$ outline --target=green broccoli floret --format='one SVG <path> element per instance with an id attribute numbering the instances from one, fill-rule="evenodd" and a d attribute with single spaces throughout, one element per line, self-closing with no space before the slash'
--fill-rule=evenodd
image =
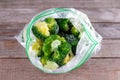
<path id="1" fill-rule="evenodd" d="M 40 61 L 45 68 L 52 70 L 57 69 L 59 66 L 56 62 L 49 60 L 48 57 L 44 56 L 43 55 L 40 59 Z"/>
<path id="2" fill-rule="evenodd" d="M 76 51 L 76 47 L 78 43 L 79 39 L 72 34 L 59 33 L 59 35 L 64 36 L 62 37 L 66 37 L 65 38 L 69 43 L 69 45 L 70 43 L 72 47 L 72 51 L 75 55 Z"/>
<path id="3" fill-rule="evenodd" d="M 50 36 L 46 39 L 45 40 L 43 44 L 43 48 L 42 49 L 44 53 L 44 56 L 49 57 L 49 60 L 55 62 L 60 66 L 61 66 L 63 65 L 63 61 L 66 56 L 67 55 L 70 50 L 71 52 L 71 45 L 64 39 L 66 38 L 61 37 L 58 35 L 52 35 Z"/>
<path id="4" fill-rule="evenodd" d="M 71 46 L 67 41 L 65 42 L 58 47 L 58 50 L 62 53 L 60 54 L 64 54 L 63 57 L 65 57 L 67 53 L 71 50 Z"/>
<path id="5" fill-rule="evenodd" d="M 47 23 L 45 22 L 37 22 L 36 24 L 32 26 L 32 31 L 34 35 L 38 38 L 43 40 L 50 35 L 49 30 L 48 26 L 47 28 Z"/>
<path id="6" fill-rule="evenodd" d="M 71 32 L 74 36 L 78 37 L 79 33 L 79 31 L 74 27 L 71 28 Z"/>
<path id="7" fill-rule="evenodd" d="M 78 40 L 75 36 L 70 34 L 66 34 L 65 37 L 68 42 L 73 46 L 73 45 L 77 45 L 78 41 Z"/>
<path id="8" fill-rule="evenodd" d="M 68 26 L 69 19 L 65 18 L 56 18 L 55 20 L 57 21 L 57 25 L 58 24 L 60 29 L 65 32 L 68 32 L 70 29 L 69 24 Z"/>
<path id="9" fill-rule="evenodd" d="M 61 46 L 61 41 L 57 40 L 54 40 L 51 44 L 51 49 L 52 47 L 51 51 L 55 51 L 58 47 L 60 44 Z"/>
<path id="10" fill-rule="evenodd" d="M 43 44 L 43 48 L 42 49 L 44 53 L 45 56 L 49 56 L 53 53 L 52 52 L 56 45 L 60 44 L 66 41 L 65 38 L 61 37 L 57 35 L 52 35 L 50 36 L 46 39 L 45 40 Z M 54 41 L 56 41 L 57 39 L 58 41 L 57 40 L 58 43 L 58 44 L 55 44 Z M 60 41 L 60 43 L 58 42 L 59 41 Z M 53 45 L 55 46 L 52 46 Z"/>
<path id="11" fill-rule="evenodd" d="M 58 34 L 63 37 L 73 46 L 73 45 L 77 45 L 78 41 L 79 41 L 77 37 L 76 37 L 72 34 L 66 34 L 62 32 Z"/>
<path id="12" fill-rule="evenodd" d="M 48 57 L 44 56 L 43 55 L 40 59 L 41 63 L 44 65 L 47 63 L 48 59 Z"/>
<path id="13" fill-rule="evenodd" d="M 55 50 L 52 56 L 53 61 L 54 61 L 60 66 L 61 66 L 65 63 L 63 61 L 66 56 L 71 50 L 71 45 L 67 42 L 65 42 L 63 43 L 59 46 L 57 50 Z"/>
<path id="14" fill-rule="evenodd" d="M 69 19 L 68 24 L 70 28 L 70 29 L 74 26 Z"/>
<path id="15" fill-rule="evenodd" d="M 53 18 L 46 18 L 45 21 L 47 23 L 49 30 L 51 34 L 57 34 L 59 30 L 59 26 L 57 24 L 56 20 Z"/>

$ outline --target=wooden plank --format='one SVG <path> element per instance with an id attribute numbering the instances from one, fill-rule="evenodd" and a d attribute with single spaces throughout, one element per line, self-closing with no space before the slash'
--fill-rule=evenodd
<path id="1" fill-rule="evenodd" d="M 40 12 L 33 9 L 0 9 L 0 24 L 6 23 L 10 22 L 8 23 L 28 23 L 36 13 Z"/>
<path id="2" fill-rule="evenodd" d="M 93 23 L 92 22 L 93 26 L 98 33 L 105 39 L 120 39 L 120 23 Z"/>
<path id="3" fill-rule="evenodd" d="M 44 10 L 40 9 L 0 9 L 0 23 L 17 23 L 15 22 L 20 23 L 28 23 L 32 18 L 34 16 L 38 13 Z M 120 22 L 120 9 L 118 8 L 114 8 L 110 9 L 112 8 L 108 8 L 102 9 L 103 8 L 91 9 L 86 9 L 76 8 L 79 10 L 83 12 L 88 15 L 89 19 L 90 17 L 91 22 Z"/>
<path id="4" fill-rule="evenodd" d="M 8 23 L 4 22 L 6 23 L 1 23 L 0 26 L 0 30 L 22 30 L 24 27 L 26 23 Z"/>
<path id="5" fill-rule="evenodd" d="M 88 15 L 88 16 L 92 23 L 93 22 L 120 22 L 120 9 L 118 8 L 103 8 L 105 9 L 101 8 L 98 8 L 94 9 L 77 9 L 83 12 Z"/>
<path id="6" fill-rule="evenodd" d="M 72 7 L 87 8 L 109 8 L 107 7 L 111 8 L 115 7 L 113 8 L 120 8 L 120 1 L 118 0 L 89 0 L 91 1 L 87 0 L 60 0 L 62 1 L 58 0 L 43 0 L 45 1 L 41 0 L 34 0 L 36 1 L 30 0 L 19 0 L 21 1 L 17 0 L 18 1 L 14 0 L 0 0 L 0 7 L 3 8 L 46 8 L 44 9 L 48 8 L 61 7 Z"/>
<path id="7" fill-rule="evenodd" d="M 120 80 L 120 59 L 92 59 L 90 60 L 82 66 L 82 67 L 68 73 L 62 74 L 58 74 L 56 75 L 52 74 L 48 74 L 44 73 L 36 68 L 26 59 L 0 59 L 0 79 L 3 80 L 17 80 L 15 79 L 20 80 L 49 80 L 47 79 L 52 80 L 56 80 L 56 78 L 60 80 L 71 80 L 69 79 L 74 80 Z"/>
<path id="8" fill-rule="evenodd" d="M 14 57 L 26 57 L 25 50 L 15 39 L 7 40 L 9 39 L 5 40 L 1 40 L 0 43 L 0 48 L 1 46 L 0 51 L 0 56 L 1 58 L 8 57 L 8 58 L 11 57 L 9 58 Z"/>
<path id="9" fill-rule="evenodd" d="M 31 20 L 34 15 L 42 11 L 42 9 L 0 9 L 0 24 L 5 23 L 27 23 Z M 114 8 L 110 9 L 112 8 L 103 9 L 99 8 L 95 9 L 81 9 L 79 8 L 77 9 L 87 14 L 91 21 L 92 22 L 120 22 L 120 9 L 118 8 L 119 9 Z"/>
<path id="10" fill-rule="evenodd" d="M 0 46 L 1 44 L 0 48 L 1 46 L 0 51 L 0 58 L 26 58 L 25 49 L 14 39 L 12 40 L 0 40 Z M 97 54 L 92 57 L 100 58 L 101 57 L 105 57 L 103 58 L 108 57 L 119 58 L 120 56 L 120 50 L 119 52 L 120 48 L 120 40 L 103 40 L 101 50 L 97 53 L 99 54 Z"/>
<path id="11" fill-rule="evenodd" d="M 96 31 L 102 35 L 104 39 L 120 39 L 120 34 L 119 36 L 120 32 L 120 23 L 92 23 L 94 28 L 95 28 Z M 25 23 L 9 23 L 11 24 L 7 23 L 3 23 L 5 24 L 0 24 L 0 39 L 4 39 L 9 37 L 13 37 L 19 33 L 21 29 L 22 31 L 23 27 L 24 29 Z"/>
<path id="12" fill-rule="evenodd" d="M 1 30 L 0 32 L 0 36 L 7 36 L 5 37 L 9 36 L 13 37 L 14 36 L 21 31 L 19 30 L 11 30 L 7 29 L 9 30 Z"/>
<path id="13" fill-rule="evenodd" d="M 14 23 L 27 23 L 31 20 L 33 16 L 36 16 L 34 15 L 44 10 L 40 9 L 25 9 L 21 8 L 23 9 L 0 9 L 0 24 L 7 23 L 11 23 L 9 24 Z M 90 17 L 91 22 L 120 22 L 120 9 L 118 8 L 106 8 L 102 9 L 104 8 L 100 8 L 92 9 L 94 8 L 90 9 L 86 9 L 76 8 L 79 10 L 83 12 L 88 15 L 89 19 Z"/>
<path id="14" fill-rule="evenodd" d="M 101 48 L 102 49 L 98 52 L 99 53 L 94 56 L 96 57 L 118 57 L 119 56 L 120 58 L 119 53 L 120 55 L 120 40 L 103 40 Z"/>

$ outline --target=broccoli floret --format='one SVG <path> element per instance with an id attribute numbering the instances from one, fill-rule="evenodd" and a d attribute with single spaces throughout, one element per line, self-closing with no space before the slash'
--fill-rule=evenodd
<path id="1" fill-rule="evenodd" d="M 56 69 L 60 66 L 55 62 L 51 61 L 50 60 L 48 57 L 44 56 L 43 55 L 40 59 L 40 61 L 45 68 L 52 70 Z"/>
<path id="2" fill-rule="evenodd" d="M 36 43 L 35 41 L 32 46 L 32 50 L 35 51 L 37 57 L 38 55 L 38 57 L 42 56 L 43 52 L 42 51 L 42 47 L 43 43 L 42 40 L 38 39 L 36 39 Z"/>
<path id="3" fill-rule="evenodd" d="M 71 52 L 71 45 L 65 40 L 66 39 L 57 35 L 52 35 L 48 37 L 45 41 L 43 45 L 43 48 L 42 49 L 44 53 L 44 56 L 49 57 L 49 60 L 55 62 L 60 66 L 64 65 L 63 64 L 63 61 L 66 56 L 67 55 L 70 50 Z"/>
<path id="4" fill-rule="evenodd" d="M 75 55 L 76 51 L 76 47 L 80 38 L 75 36 L 72 34 L 66 34 L 62 32 L 60 32 L 59 35 L 63 37 L 65 37 L 66 40 L 71 44 L 72 48 L 72 51 Z M 80 33 L 79 32 L 79 34 L 80 34 Z"/>
<path id="5" fill-rule="evenodd" d="M 71 28 L 71 32 L 74 36 L 78 37 L 79 33 L 79 31 L 74 27 Z"/>
<path id="6" fill-rule="evenodd" d="M 57 25 L 58 24 L 60 29 L 65 32 L 68 32 L 70 29 L 69 24 L 68 26 L 69 19 L 65 18 L 56 18 L 55 20 L 57 21 Z"/>
<path id="7" fill-rule="evenodd" d="M 44 65 L 47 63 L 48 59 L 48 57 L 44 56 L 43 55 L 40 59 L 41 63 Z"/>
<path id="8" fill-rule="evenodd" d="M 56 62 L 58 62 L 62 61 L 63 57 L 62 59 L 62 54 L 57 50 L 55 50 L 52 55 L 52 59 L 50 59 Z"/>
<path id="9" fill-rule="evenodd" d="M 70 29 L 74 26 L 69 19 L 68 24 L 70 28 Z"/>
<path id="10" fill-rule="evenodd" d="M 61 42 L 59 40 L 55 40 L 51 43 L 51 47 L 52 49 L 51 50 L 53 51 L 58 48 L 59 45 L 61 45 Z"/>
<path id="11" fill-rule="evenodd" d="M 70 50 L 70 53 L 66 55 L 66 57 L 64 59 L 63 63 L 65 64 L 71 60 L 74 56 L 74 55 Z"/>
<path id="12" fill-rule="evenodd" d="M 65 54 L 62 56 L 65 57 L 64 55 L 65 55 L 71 50 L 71 46 L 67 41 L 65 42 L 58 47 L 58 50 L 62 53 L 60 54 Z"/>
<path id="13" fill-rule="evenodd" d="M 72 34 L 59 33 L 60 36 L 65 37 L 65 38 L 73 47 L 75 45 L 76 46 L 78 42 L 79 41 L 77 37 L 76 37 Z"/>
<path id="14" fill-rule="evenodd" d="M 56 62 L 51 61 L 47 61 L 46 65 L 43 66 L 48 69 L 53 70 L 57 69 L 59 66 Z"/>
<path id="15" fill-rule="evenodd" d="M 52 35 L 50 36 L 46 39 L 45 40 L 43 44 L 43 48 L 42 49 L 44 53 L 45 56 L 50 56 L 51 55 L 54 48 L 52 45 L 52 41 L 53 42 L 56 40 L 60 41 L 61 44 L 62 43 L 66 41 L 65 38 L 61 37 L 57 35 Z M 56 44 L 54 46 L 59 44 L 60 43 Z"/>
<path id="16" fill-rule="evenodd" d="M 59 26 L 57 24 L 56 20 L 53 18 L 46 18 L 45 21 L 47 23 L 49 30 L 51 34 L 57 34 L 59 30 Z"/>
<path id="17" fill-rule="evenodd" d="M 65 37 L 68 42 L 73 46 L 75 45 L 76 46 L 78 42 L 78 40 L 75 36 L 70 34 L 66 34 Z"/>
<path id="18" fill-rule="evenodd" d="M 66 40 L 71 44 L 72 48 L 72 51 L 75 55 L 76 51 L 76 47 L 78 43 L 79 39 L 73 35 L 71 34 L 60 33 L 61 36 L 65 37 Z"/>
<path id="19" fill-rule="evenodd" d="M 52 56 L 53 61 L 54 61 L 60 66 L 64 65 L 64 59 L 68 53 L 69 53 L 71 49 L 71 45 L 67 42 L 64 42 L 64 43 L 60 45 L 56 51 L 55 50 Z"/>
<path id="20" fill-rule="evenodd" d="M 47 28 L 47 23 L 45 22 L 37 22 L 36 24 L 32 26 L 32 31 L 34 35 L 38 38 L 43 40 L 50 35 L 49 30 L 48 26 Z"/>

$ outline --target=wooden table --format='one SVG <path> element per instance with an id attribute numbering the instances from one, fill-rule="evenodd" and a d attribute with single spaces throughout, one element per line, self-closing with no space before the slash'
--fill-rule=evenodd
<path id="1" fill-rule="evenodd" d="M 83 0 L 0 0 L 0 80 L 120 80 L 120 0 L 87 0 L 89 1 Z M 18 34 L 31 19 L 34 15 L 46 9 L 50 8 L 54 8 L 55 7 L 72 7 L 77 9 L 87 14 L 97 32 L 101 34 L 103 36 L 102 47 L 101 51 L 84 64 L 82 67 L 68 73 L 55 75 L 49 74 L 44 73 L 33 66 L 28 60 L 25 54 L 25 49 L 15 40 L 14 36 Z"/>

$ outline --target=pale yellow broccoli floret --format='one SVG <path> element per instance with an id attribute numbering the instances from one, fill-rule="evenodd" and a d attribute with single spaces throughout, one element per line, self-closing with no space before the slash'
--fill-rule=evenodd
<path id="1" fill-rule="evenodd" d="M 57 63 L 51 61 L 47 61 L 47 63 L 44 67 L 48 69 L 53 70 L 57 69 L 59 67 Z"/>
<path id="2" fill-rule="evenodd" d="M 63 63 L 65 64 L 69 62 L 74 56 L 72 52 L 69 53 L 69 55 L 68 53 L 64 59 Z"/>
<path id="3" fill-rule="evenodd" d="M 36 43 L 35 41 L 32 46 L 32 50 L 34 50 L 35 51 L 37 56 L 40 56 L 41 55 L 42 45 L 43 43 L 40 39 L 36 39 Z"/>
<path id="4" fill-rule="evenodd" d="M 50 35 L 49 30 L 49 29 L 46 22 L 39 22 L 34 25 L 37 27 L 38 31 L 47 36 L 49 36 Z"/>
<path id="5" fill-rule="evenodd" d="M 42 40 L 46 39 L 49 35 L 50 37 L 50 34 L 49 29 L 46 22 L 37 22 L 36 24 L 32 26 L 32 32 L 34 35 L 35 36 L 40 39 Z"/>

